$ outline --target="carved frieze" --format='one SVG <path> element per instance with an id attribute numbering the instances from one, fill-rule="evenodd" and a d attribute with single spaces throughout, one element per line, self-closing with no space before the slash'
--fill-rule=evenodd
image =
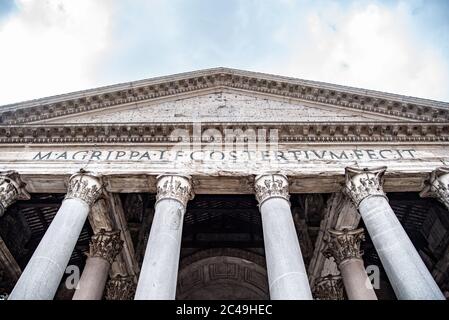
<path id="1" fill-rule="evenodd" d="M 118 274 L 109 279 L 106 286 L 105 295 L 105 300 L 132 300 L 134 297 L 136 288 L 136 284 L 132 276 L 127 276 Z"/>
<path id="2" fill-rule="evenodd" d="M 13 171 L 9 171 L 5 172 L 0 172 L 0 218 L 9 206 L 17 200 L 26 200 L 30 199 L 30 195 L 28 193 L 25 188 L 25 183 L 21 180 L 20 176 L 17 172 Z"/>
<path id="3" fill-rule="evenodd" d="M 178 201 L 185 207 L 186 207 L 189 200 L 193 199 L 194 195 L 193 191 L 190 177 L 186 176 L 176 175 L 162 175 L 158 177 L 157 186 L 157 191 L 156 202 L 166 199 L 170 199 Z"/>
<path id="4" fill-rule="evenodd" d="M 201 127 L 201 133 L 205 136 L 197 135 L 193 124 L 166 122 L 168 123 L 122 124 L 66 124 L 62 127 L 58 124 L 49 124 L 9 125 L 5 127 L 0 125 L 0 143 L 15 144 L 33 144 L 50 143 L 54 144 L 75 143 L 119 143 L 123 142 L 144 143 L 179 143 L 179 137 L 171 134 L 177 129 L 182 129 L 189 133 L 190 141 L 195 143 L 204 142 L 210 142 L 205 134 L 207 130 L 213 129 L 222 137 L 226 137 L 226 132 L 230 130 L 252 129 L 256 132 L 260 130 L 277 130 L 279 142 L 320 142 L 324 143 L 363 142 L 415 142 L 419 143 L 432 142 L 449 142 L 449 124 L 445 123 L 417 122 L 403 122 L 399 127 L 389 122 L 359 123 L 352 122 L 316 123 L 310 122 L 280 123 L 242 123 L 236 122 L 217 125 L 204 123 Z M 258 141 L 272 142 L 270 135 L 263 137 L 257 137 Z"/>
<path id="5" fill-rule="evenodd" d="M 361 259 L 363 253 L 360 249 L 360 244 L 365 238 L 363 228 L 352 230 L 347 229 L 339 230 L 328 230 L 326 241 L 326 247 L 323 251 L 323 254 L 328 258 L 333 258 L 338 266 L 343 262 L 350 259 Z"/>
<path id="6" fill-rule="evenodd" d="M 344 170 L 346 171 L 345 176 L 345 186 L 342 191 L 349 197 L 357 208 L 358 208 L 362 200 L 372 196 L 381 196 L 386 198 L 385 194 L 382 187 L 383 183 L 383 176 L 386 170 L 386 167 L 372 168 L 360 168 L 348 167 Z"/>
<path id="7" fill-rule="evenodd" d="M 256 198 L 260 206 L 267 200 L 271 198 L 282 198 L 289 201 L 289 186 L 288 179 L 285 175 L 279 174 L 267 174 L 255 177 L 255 186 L 254 186 Z"/>
<path id="8" fill-rule="evenodd" d="M 68 186 L 67 193 L 65 199 L 77 198 L 82 200 L 90 206 L 92 206 L 97 199 L 99 198 L 103 191 L 103 187 L 101 182 L 99 178 L 88 174 L 84 172 L 80 172 L 71 176 L 68 182 Z"/>
<path id="9" fill-rule="evenodd" d="M 90 246 L 89 257 L 99 257 L 104 259 L 112 264 L 116 257 L 121 251 L 123 247 L 123 242 L 120 237 L 120 231 L 107 231 L 102 228 L 99 232 L 92 236 Z"/>

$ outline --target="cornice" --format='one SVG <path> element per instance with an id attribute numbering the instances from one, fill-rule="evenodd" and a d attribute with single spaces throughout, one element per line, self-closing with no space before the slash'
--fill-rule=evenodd
<path id="1" fill-rule="evenodd" d="M 416 121 L 437 122 L 449 121 L 449 103 L 435 101 L 336 85 L 266 74 L 225 68 L 216 68 L 120 84 L 35 100 L 0 107 L 1 112 L 1 124 L 18 124 L 44 120 L 89 111 L 104 109 L 130 103 L 138 103 L 200 90 L 218 88 L 231 88 L 281 96 L 319 103 L 324 103 L 358 110 L 399 117 Z"/>
<path id="2" fill-rule="evenodd" d="M 274 142 L 268 133 L 272 130 L 278 130 L 278 142 L 285 143 L 310 142 L 336 143 L 353 142 L 411 142 L 415 143 L 442 142 L 449 142 L 449 123 L 421 122 L 342 122 L 334 123 L 324 122 L 293 122 L 289 123 L 207 123 L 201 125 L 202 132 L 212 128 L 221 133 L 226 138 L 225 130 L 244 130 L 253 129 L 256 133 L 263 129 L 267 131 L 266 142 Z M 62 125 L 54 124 L 0 125 L 0 143 L 7 144 L 81 143 L 117 143 L 121 142 L 142 143 L 162 143 L 167 144 L 180 142 L 179 138 L 169 136 L 176 129 L 183 129 L 190 133 L 191 140 L 184 142 L 211 142 L 205 135 L 202 141 L 192 133 L 196 130 L 193 123 L 174 123 L 147 123 L 125 124 L 116 123 L 104 124 L 68 124 Z M 231 142 L 247 142 L 244 140 L 234 140 Z"/>

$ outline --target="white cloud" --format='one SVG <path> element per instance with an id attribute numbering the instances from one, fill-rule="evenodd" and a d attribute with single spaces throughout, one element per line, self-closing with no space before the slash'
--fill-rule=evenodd
<path id="1" fill-rule="evenodd" d="M 102 58 L 111 43 L 111 19 L 114 12 L 114 7 L 112 1 L 106 0 L 55 0 L 49 1 L 15 0 L 19 11 L 0 22 L 0 105 L 12 102 L 52 95 L 85 88 L 91 86 L 96 65 Z"/>
<path id="2" fill-rule="evenodd" d="M 184 71 L 211 66 L 228 66 L 389 92 L 449 101 L 449 62 L 444 42 L 435 43 L 437 36 L 429 37 L 432 27 L 424 28 L 414 14 L 418 1 L 399 2 L 392 6 L 383 5 L 376 1 L 353 2 L 349 4 L 335 1 L 287 0 L 267 2 L 262 6 L 256 1 L 241 1 L 238 6 L 221 5 L 222 12 L 217 12 L 213 19 L 203 19 L 203 11 L 212 12 L 210 5 L 187 5 L 183 2 L 168 3 L 163 0 L 136 0 L 130 3 L 114 0 L 16 0 L 18 10 L 0 21 L 0 105 L 12 102 L 41 97 L 118 82 L 130 81 L 144 77 Z"/>
<path id="3" fill-rule="evenodd" d="M 289 60 L 271 70 L 278 73 L 309 79 L 415 96 L 449 101 L 449 66 L 443 55 L 431 44 L 424 39 L 418 38 L 414 34 L 411 21 L 412 17 L 411 9 L 405 4 L 398 4 L 394 9 L 375 4 L 352 6 L 348 11 L 335 4 L 321 7 L 317 12 L 308 14 L 289 35 L 288 41 L 294 43 Z M 279 35 L 285 37 L 285 31 Z"/>

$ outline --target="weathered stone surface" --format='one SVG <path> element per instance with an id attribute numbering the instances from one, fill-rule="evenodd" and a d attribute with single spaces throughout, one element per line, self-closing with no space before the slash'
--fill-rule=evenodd
<path id="1" fill-rule="evenodd" d="M 87 203 L 79 199 L 65 199 L 59 210 L 20 277 L 9 298 L 12 300 L 51 300 L 54 296 L 62 278 L 67 265 L 89 211 L 89 207 Z"/>
<path id="2" fill-rule="evenodd" d="M 197 193 L 208 193 L 212 189 L 217 193 L 253 193 L 241 182 L 242 177 L 247 177 L 270 171 L 277 171 L 290 177 L 291 183 L 290 188 L 292 193 L 331 192 L 339 190 L 344 180 L 344 169 L 348 166 L 370 167 L 387 166 L 384 188 L 386 192 L 396 191 L 401 192 L 420 191 L 431 172 L 443 162 L 449 160 L 449 149 L 436 145 L 384 145 L 380 146 L 366 145 L 349 146 L 328 143 L 305 146 L 301 144 L 280 144 L 266 156 L 264 152 L 268 149 L 256 150 L 258 157 L 249 159 L 247 154 L 241 152 L 239 159 L 226 161 L 221 159 L 221 152 L 230 153 L 218 150 L 213 159 L 191 160 L 192 150 L 171 150 L 170 146 L 153 147 L 146 145 L 133 146 L 131 151 L 129 144 L 119 144 L 112 146 L 98 146 L 94 149 L 87 147 L 62 146 L 42 147 L 35 146 L 19 147 L 5 147 L 0 155 L 0 165 L 6 169 L 13 169 L 19 171 L 30 192 L 65 192 L 65 181 L 71 172 L 75 172 L 82 168 L 101 174 L 106 190 L 110 192 L 155 192 L 155 177 L 160 174 L 167 173 L 191 175 L 193 179 L 199 182 L 195 189 Z M 103 153 L 104 158 L 99 160 L 92 156 L 94 151 Z M 139 152 L 140 157 L 129 159 L 132 151 Z M 106 159 L 110 151 L 114 155 L 114 159 Z M 116 158 L 117 152 L 124 152 L 125 156 Z M 51 154 L 39 160 L 39 151 L 43 155 Z M 300 158 L 295 159 L 295 152 L 300 154 Z M 73 154 L 81 151 L 76 157 L 72 160 Z M 160 160 L 162 150 L 166 157 Z M 151 155 L 151 159 L 147 159 L 146 152 Z M 332 154 L 337 154 L 341 159 L 337 158 Z M 339 156 L 343 153 L 348 156 Z"/>
<path id="3" fill-rule="evenodd" d="M 145 101 L 153 101 L 168 97 L 177 97 L 181 95 L 195 92 L 197 94 L 208 90 L 213 92 L 223 90 L 223 88 L 270 95 L 280 97 L 284 97 L 339 106 L 371 113 L 418 120 L 431 121 L 448 121 L 447 103 L 391 94 L 330 84 L 246 71 L 226 68 L 215 68 L 120 84 L 72 93 L 20 103 L 3 106 L 1 117 L 2 122 L 7 124 L 31 122 L 60 117 L 78 113 L 110 108 L 120 105 L 132 105 Z"/>
<path id="4" fill-rule="evenodd" d="M 308 268 L 308 273 L 310 282 L 314 288 L 318 278 L 324 277 L 328 275 L 339 275 L 338 267 L 334 261 L 325 257 L 322 250 L 325 250 L 326 244 L 324 240 L 327 230 L 332 229 L 340 230 L 357 228 L 360 220 L 360 215 L 350 200 L 340 192 L 336 192 L 329 199 L 326 206 L 323 218 L 320 225 L 320 230 L 316 241 L 313 255 Z"/>
<path id="5" fill-rule="evenodd" d="M 173 120 L 191 122 L 223 122 L 234 121 L 247 122 L 270 121 L 283 121 L 288 122 L 292 119 L 300 119 L 305 122 L 312 121 L 371 121 L 392 120 L 392 117 L 361 112 L 316 103 L 304 102 L 292 99 L 288 99 L 258 94 L 258 95 L 227 90 L 219 92 L 212 92 L 200 95 L 149 103 L 144 103 L 101 111 L 44 121 L 48 123 L 112 123 L 121 122 L 123 118 L 128 122 L 172 122 Z"/>
<path id="6" fill-rule="evenodd" d="M 181 240 L 184 216 L 188 200 L 192 199 L 193 193 L 190 177 L 179 176 L 162 175 L 158 177 L 157 186 L 157 192 L 154 218 L 152 224 L 136 291 L 135 300 L 150 300 L 175 299 L 176 293 L 177 278 L 181 244 Z"/>
<path id="7" fill-rule="evenodd" d="M 213 299 L 224 300 L 235 299 L 250 300 L 269 299 L 269 294 L 268 289 L 267 276 L 265 268 L 253 261 L 244 258 L 227 255 L 230 253 L 219 249 L 214 249 L 215 255 L 211 252 L 209 257 L 202 258 L 183 266 L 181 266 L 178 279 L 177 299 L 199 300 L 206 300 Z"/>
<path id="8" fill-rule="evenodd" d="M 255 178 L 255 192 L 259 205 L 262 220 L 264 244 L 266 257 L 268 278 L 270 294 L 270 298 L 274 300 L 311 300 L 312 296 L 305 267 L 290 208 L 289 197 L 288 180 L 285 176 L 277 174 L 264 174 Z"/>
<path id="9" fill-rule="evenodd" d="M 444 296 L 424 263 L 389 205 L 387 200 L 383 197 L 368 197 L 360 203 L 359 211 L 367 228 L 386 273 L 398 299 L 404 300 L 439 300 L 444 299 Z"/>
<path id="10" fill-rule="evenodd" d="M 37 100 L 2 107 L 0 121 L 0 167 L 4 170 L 17 170 L 29 192 L 62 193 L 66 191 L 65 182 L 70 175 L 82 168 L 102 176 L 105 191 L 113 194 L 92 209 L 90 220 L 94 230 L 119 228 L 122 232 L 124 247 L 111 269 L 113 274 L 126 274 L 126 298 L 132 296 L 134 279 L 139 270 L 118 192 L 157 192 L 156 177 L 162 174 L 191 175 L 196 194 L 253 194 L 254 177 L 269 171 L 288 176 L 290 193 L 318 193 L 339 192 L 345 181 L 345 167 L 386 167 L 384 192 L 421 191 L 431 172 L 449 162 L 449 112 L 447 103 L 308 81 L 221 68 L 123 84 Z M 155 215 L 156 231 L 170 235 L 162 239 L 178 239 L 157 242 L 159 248 L 169 247 L 169 255 L 156 255 L 152 261 L 164 263 L 144 274 L 156 275 L 158 281 L 153 281 L 162 297 L 173 298 L 183 212 L 187 198 L 183 197 L 180 202 L 164 199 L 156 204 L 164 214 Z M 280 216 L 264 218 L 271 223 L 263 228 L 280 240 L 285 235 L 288 243 L 297 241 L 296 234 L 275 226 L 293 225 L 285 197 L 268 200 L 261 204 L 262 215 L 269 216 L 266 211 L 276 211 Z M 272 130 L 277 134 L 263 136 L 258 145 L 236 151 L 221 148 L 221 140 L 226 130 Z M 62 246 L 71 251 L 77 228 L 98 195 L 88 197 L 69 191 L 73 195 L 84 199 L 85 204 L 76 206 L 73 199 L 65 200 L 74 205 L 69 210 L 75 216 L 82 216 L 68 231 L 62 222 L 57 225 L 69 240 L 65 242 L 52 241 L 51 249 Z M 320 229 L 354 227 L 359 222 L 353 207 L 339 205 L 328 209 Z M 334 275 L 339 272 L 333 261 L 326 260 L 320 253 L 323 235 L 319 233 L 314 255 L 309 267 L 311 283 L 326 274 Z M 283 293 L 298 298 L 298 290 L 292 294 L 295 281 L 307 283 L 305 269 L 299 271 L 275 288 L 281 281 L 271 283 L 275 299 Z M 23 289 L 27 297 L 50 298 L 54 285 L 55 279 L 44 289 L 33 283 L 33 290 Z M 68 253 L 64 252 L 55 263 L 42 264 L 37 270 L 41 275 L 52 269 L 56 274 L 62 269 Z M 267 253 L 274 247 L 288 251 L 285 256 L 297 258 L 302 253 L 291 246 L 268 243 Z M 112 282 L 110 297 L 122 298 L 122 282 Z M 183 135 L 172 131 L 182 130 L 194 144 L 178 144 Z M 204 122 L 198 136 L 194 135 L 197 121 Z M 221 261 L 232 269 L 239 264 L 227 261 Z M 169 267 L 170 280 L 160 276 Z M 300 290 L 301 298 L 309 297 L 307 290 Z M 244 137 L 236 136 L 236 143 L 245 143 Z M 221 272 L 217 266 L 213 274 L 219 277 Z M 303 262 L 292 259 L 296 267 Z M 111 217 L 104 216 L 105 211 L 111 211 Z M 35 289 L 42 296 L 31 293 Z M 170 233 L 177 226 L 178 231 Z"/>

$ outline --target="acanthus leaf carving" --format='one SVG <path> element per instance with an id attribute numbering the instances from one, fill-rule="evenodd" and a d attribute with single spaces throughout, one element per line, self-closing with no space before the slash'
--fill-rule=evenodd
<path id="1" fill-rule="evenodd" d="M 134 281 L 134 277 L 118 274 L 109 279 L 106 286 L 105 295 L 105 300 L 132 300 L 134 297 L 136 289 L 136 284 Z"/>
<path id="2" fill-rule="evenodd" d="M 186 207 L 189 200 L 193 199 L 194 195 L 191 181 L 190 177 L 186 176 L 178 175 L 162 175 L 157 178 L 157 188 L 156 203 L 162 200 L 166 199 L 170 199 L 178 201 L 185 207 Z"/>
<path id="3" fill-rule="evenodd" d="M 382 187 L 383 183 L 383 176 L 386 170 L 386 167 L 370 168 L 362 168 L 347 167 L 345 170 L 345 186 L 343 191 L 352 201 L 357 209 L 363 200 L 369 197 L 376 196 L 381 196 L 387 199 Z"/>
<path id="4" fill-rule="evenodd" d="M 82 171 L 78 172 L 70 177 L 68 184 L 68 188 L 67 193 L 65 199 L 73 199 L 75 198 L 80 199 L 87 203 L 90 206 L 92 206 L 98 198 L 99 198 L 103 191 L 103 187 L 100 179 L 92 175 L 90 175 Z"/>
<path id="5" fill-rule="evenodd" d="M 338 266 L 343 262 L 350 259 L 361 259 L 363 253 L 360 249 L 360 244 L 365 238 L 363 228 L 352 230 L 347 229 L 339 230 L 329 230 L 327 235 L 326 242 L 327 247 L 323 250 L 323 254 L 328 258 L 333 258 Z"/>
<path id="6" fill-rule="evenodd" d="M 116 257 L 121 251 L 123 247 L 123 241 L 120 237 L 120 231 L 108 231 L 101 229 L 100 231 L 92 236 L 90 244 L 89 257 L 99 257 L 104 259 L 112 264 Z"/>
<path id="7" fill-rule="evenodd" d="M 314 298 L 318 300 L 344 300 L 345 298 L 343 282 L 341 276 L 329 274 L 316 280 L 312 290 Z"/>
<path id="8" fill-rule="evenodd" d="M 442 203 L 449 209 L 449 167 L 441 167 L 434 170 L 431 174 L 429 184 L 420 194 L 423 197 L 433 197 L 438 199 Z"/>
<path id="9" fill-rule="evenodd" d="M 289 202 L 289 185 L 288 180 L 286 176 L 281 174 L 263 174 L 265 175 L 260 175 L 255 178 L 255 186 L 254 186 L 256 198 L 260 206 L 267 200 L 271 198 L 282 198 Z"/>
<path id="10" fill-rule="evenodd" d="M 25 187 L 26 184 L 21 180 L 20 176 L 17 172 L 13 171 L 9 171 L 5 172 L 0 172 L 0 218 L 9 206 L 17 200 L 26 200 L 30 199 L 30 196 L 26 190 Z"/>

